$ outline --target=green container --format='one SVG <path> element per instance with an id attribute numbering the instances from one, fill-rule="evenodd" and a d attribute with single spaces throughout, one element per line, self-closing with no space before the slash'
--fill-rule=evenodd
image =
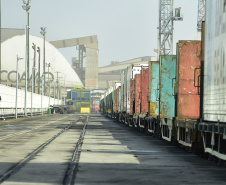
<path id="1" fill-rule="evenodd" d="M 48 112 L 48 114 L 51 114 L 51 109 L 49 107 Z"/>

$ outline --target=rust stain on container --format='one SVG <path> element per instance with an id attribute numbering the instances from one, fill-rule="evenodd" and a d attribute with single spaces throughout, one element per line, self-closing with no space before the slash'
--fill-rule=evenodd
<path id="1" fill-rule="evenodd" d="M 178 48 L 179 53 L 178 54 L 178 90 L 177 113 L 177 119 L 181 120 L 190 119 L 198 119 L 200 115 L 200 97 L 199 92 L 200 78 L 201 56 L 201 41 L 179 41 Z"/>
<path id="2" fill-rule="evenodd" d="M 146 114 L 148 111 L 148 100 L 149 84 L 149 69 L 147 68 L 143 68 L 141 71 L 141 113 Z"/>
<path id="3" fill-rule="evenodd" d="M 133 115 L 135 111 L 135 95 L 134 92 L 135 94 L 134 90 L 135 80 L 133 79 L 131 79 L 130 86 L 130 115 Z"/>
<path id="4" fill-rule="evenodd" d="M 155 61 L 152 61 L 150 62 L 149 63 L 149 96 L 148 100 L 149 104 L 149 116 L 154 117 L 156 117 L 159 113 L 159 108 L 158 95 L 157 90 L 158 92 L 159 78 L 159 62 Z"/>
<path id="5" fill-rule="evenodd" d="M 134 85 L 135 89 L 134 87 L 135 94 L 134 92 L 135 96 L 135 115 L 139 115 L 140 114 L 140 110 L 141 96 L 141 87 L 140 83 L 141 79 L 141 74 L 136 74 L 135 77 L 135 81 Z"/>
<path id="6" fill-rule="evenodd" d="M 149 115 L 154 117 L 157 116 L 155 112 L 157 107 L 157 103 L 153 102 L 151 102 L 150 105 L 150 111 Z"/>
<path id="7" fill-rule="evenodd" d="M 114 97 L 114 112 L 119 112 L 119 95 L 120 87 L 119 87 L 115 90 Z"/>

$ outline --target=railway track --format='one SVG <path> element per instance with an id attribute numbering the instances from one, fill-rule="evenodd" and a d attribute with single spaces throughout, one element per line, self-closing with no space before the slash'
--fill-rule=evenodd
<path id="1" fill-rule="evenodd" d="M 77 119 L 69 124 L 70 125 L 63 126 L 63 129 L 51 138 L 42 144 L 30 153 L 23 159 L 18 163 L 10 167 L 5 173 L 0 176 L 0 184 L 6 182 L 17 173 L 22 169 L 30 162 L 35 158 L 37 159 L 38 158 L 40 153 L 42 152 L 51 145 L 53 145 L 53 142 L 59 138 L 64 134 L 70 129 L 79 129 L 80 133 L 75 146 L 70 162 L 68 162 L 68 166 L 64 176 L 62 179 L 62 183 L 61 184 L 65 185 L 70 184 L 73 182 L 76 175 L 76 172 L 78 165 L 80 153 L 81 152 L 80 147 L 82 146 L 82 142 L 86 131 L 86 129 L 88 122 L 88 118 L 86 115 L 85 120 L 83 116 L 78 118 Z M 81 125 L 77 125 L 75 124 L 79 121 L 83 123 L 84 123 L 81 128 Z"/>

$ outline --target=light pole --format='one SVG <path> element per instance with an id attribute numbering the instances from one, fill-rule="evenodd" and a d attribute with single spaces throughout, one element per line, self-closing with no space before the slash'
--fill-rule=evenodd
<path id="1" fill-rule="evenodd" d="M 17 103 L 18 89 L 18 64 L 19 60 L 22 60 L 24 58 L 19 58 L 17 54 L 17 59 L 16 72 L 16 96 L 15 109 L 15 117 L 17 120 Z"/>
<path id="2" fill-rule="evenodd" d="M 41 69 L 40 64 L 40 47 L 37 47 L 37 51 L 39 55 L 39 59 L 38 70 L 38 94 L 40 94 L 40 80 L 41 82 L 40 73 L 40 67 Z"/>
<path id="3" fill-rule="evenodd" d="M 40 32 L 42 36 L 43 34 L 43 74 L 45 75 L 45 41 L 46 27 L 41 27 L 41 32 Z M 45 76 L 44 77 L 44 95 L 45 93 Z"/>
<path id="4" fill-rule="evenodd" d="M 29 78 L 29 28 L 30 30 L 29 25 L 29 10 L 31 6 L 29 5 L 31 1 L 32 0 L 28 0 L 27 2 L 24 0 L 23 1 L 24 5 L 22 6 L 25 11 L 26 9 L 27 14 L 27 18 L 26 35 L 26 53 L 25 70 L 25 98 L 24 111 L 26 117 L 27 115 L 27 85 Z"/>
<path id="5" fill-rule="evenodd" d="M 49 63 L 44 64 L 46 65 L 47 68 L 48 66 L 48 85 L 50 83 L 49 80 L 49 67 L 51 67 L 51 64 Z M 49 92 L 50 94 L 50 91 Z"/>
<path id="6" fill-rule="evenodd" d="M 33 62 L 32 75 L 33 75 L 32 78 L 33 82 L 32 87 L 32 89 L 34 85 L 34 89 L 33 91 L 35 94 L 35 76 L 37 75 L 33 74 L 33 68 L 37 67 L 36 66 L 36 44 L 32 43 L 33 44 L 32 48 L 34 49 L 34 58 Z"/>

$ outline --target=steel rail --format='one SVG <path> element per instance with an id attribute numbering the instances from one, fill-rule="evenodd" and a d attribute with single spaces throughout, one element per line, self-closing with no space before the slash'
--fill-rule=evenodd
<path id="1" fill-rule="evenodd" d="M 49 140 L 41 145 L 31 153 L 28 155 L 20 162 L 13 167 L 4 174 L 2 176 L 0 179 L 0 184 L 7 180 L 9 177 L 18 171 L 25 165 L 41 152 L 42 150 L 52 142 L 66 131 L 75 123 L 78 121 L 78 117 L 76 120 L 69 125 L 67 126 L 56 135 L 54 136 Z"/>
<path id="2" fill-rule="evenodd" d="M 83 129 L 81 133 L 77 143 L 75 147 L 74 153 L 73 153 L 71 161 L 68 166 L 68 169 L 67 170 L 64 178 L 62 184 L 65 185 L 71 184 L 72 181 L 74 181 L 73 176 L 75 179 L 76 173 L 76 171 L 78 167 L 80 152 L 82 151 L 78 148 L 82 146 L 82 142 L 84 138 L 86 132 L 86 128 L 88 124 L 88 117 L 87 115 L 86 121 L 84 125 Z M 77 158 L 77 162 L 76 160 Z M 72 173 L 73 172 L 75 173 Z"/>

